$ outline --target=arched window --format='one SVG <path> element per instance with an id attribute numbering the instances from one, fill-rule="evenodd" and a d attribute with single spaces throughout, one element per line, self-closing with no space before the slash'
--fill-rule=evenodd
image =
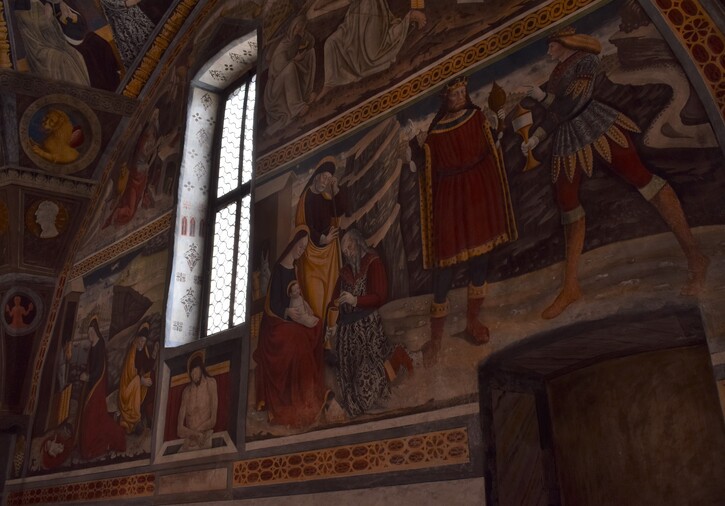
<path id="1" fill-rule="evenodd" d="M 173 265 L 167 305 L 166 347 L 175 347 L 229 329 L 244 322 L 246 318 L 247 264 L 250 228 L 250 190 L 252 177 L 254 109 L 256 91 L 254 69 L 257 57 L 257 35 L 255 31 L 225 47 L 200 70 L 192 81 L 179 183 Z"/>

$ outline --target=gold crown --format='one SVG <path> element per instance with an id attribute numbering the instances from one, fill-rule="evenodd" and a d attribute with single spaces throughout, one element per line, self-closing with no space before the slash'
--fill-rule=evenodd
<path id="1" fill-rule="evenodd" d="M 447 83 L 445 87 L 446 91 L 452 90 L 461 86 L 466 87 L 468 83 L 468 77 L 464 75 L 465 76 L 459 76 L 454 78 Z"/>

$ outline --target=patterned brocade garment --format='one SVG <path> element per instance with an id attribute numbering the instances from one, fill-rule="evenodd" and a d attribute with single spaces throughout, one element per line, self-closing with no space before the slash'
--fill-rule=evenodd
<path id="1" fill-rule="evenodd" d="M 338 381 L 342 398 L 340 402 L 350 416 L 355 416 L 370 410 L 377 401 L 389 398 L 390 390 L 384 364 L 393 349 L 383 331 L 382 320 L 377 310 L 362 310 L 354 308 L 347 304 L 342 305 L 336 345 L 339 360 Z M 341 278 L 341 289 L 359 297 L 367 293 L 367 272 L 360 274 L 352 284 L 344 278 Z"/>
<path id="2" fill-rule="evenodd" d="M 630 118 L 613 108 L 593 98 L 595 77 L 600 63 L 599 56 L 582 51 L 578 51 L 557 65 L 551 75 L 547 88 L 547 95 L 542 104 L 547 108 L 546 117 L 540 127 L 549 135 L 554 135 L 552 161 L 552 181 L 556 182 L 562 170 L 566 173 L 567 180 L 572 181 L 577 167 L 583 170 L 587 175 L 591 176 L 593 167 L 593 148 L 607 163 L 611 162 L 610 142 L 614 142 L 623 147 L 628 147 L 627 135 L 622 130 L 637 133 L 641 131 Z"/>

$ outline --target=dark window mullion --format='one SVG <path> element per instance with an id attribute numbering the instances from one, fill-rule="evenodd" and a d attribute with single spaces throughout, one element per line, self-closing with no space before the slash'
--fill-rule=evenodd
<path id="1" fill-rule="evenodd" d="M 239 196 L 236 202 L 235 232 L 232 265 L 232 281 L 231 279 L 232 286 L 230 295 L 229 328 L 233 327 L 234 315 L 234 310 L 236 293 L 238 258 L 240 235 L 241 209 L 241 201 L 243 197 Z"/>
<path id="2" fill-rule="evenodd" d="M 243 107 L 243 111 L 242 123 L 240 131 L 240 148 L 239 153 L 238 176 L 238 180 L 241 184 L 243 181 L 243 173 L 244 159 L 243 154 L 245 146 L 245 137 L 247 117 L 247 107 L 250 83 L 250 80 L 248 79 L 245 84 Z"/>

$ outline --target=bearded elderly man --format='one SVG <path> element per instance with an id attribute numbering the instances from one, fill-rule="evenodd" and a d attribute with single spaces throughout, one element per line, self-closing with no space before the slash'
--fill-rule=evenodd
<path id="1" fill-rule="evenodd" d="M 337 180 L 334 174 L 336 169 L 334 158 L 326 156 L 318 165 L 302 193 L 297 205 L 295 226 L 307 226 L 310 232 L 310 240 L 303 256 L 298 262 L 298 275 L 304 298 L 310 305 L 313 313 L 316 317 L 323 319 L 339 274 L 340 264 L 339 228 L 341 218 L 345 215 L 347 202 L 343 191 L 339 188 Z"/>
<path id="2" fill-rule="evenodd" d="M 177 423 L 177 434 L 185 440 L 180 451 L 209 448 L 211 444 L 211 436 L 217 421 L 218 401 L 217 384 L 215 379 L 208 373 L 205 367 L 203 352 L 196 352 L 190 356 L 187 366 L 187 372 L 189 376 L 190 382 L 184 389 L 182 393 Z"/>
<path id="3" fill-rule="evenodd" d="M 382 320 L 378 310 L 388 299 L 388 283 L 384 265 L 377 253 L 370 247 L 357 229 L 349 229 L 343 237 L 341 243 L 345 264 L 341 271 L 338 285 L 335 292 L 335 299 L 340 305 L 340 315 L 336 331 L 337 335 L 336 346 L 339 362 L 337 376 L 342 398 L 340 402 L 350 416 L 362 414 L 390 395 L 390 384 L 396 377 L 401 367 L 405 367 L 409 375 L 413 373 L 412 359 L 401 345 L 393 346 L 383 331 Z"/>
<path id="4" fill-rule="evenodd" d="M 489 330 L 478 318 L 484 299 L 488 268 L 488 253 L 497 247 L 516 239 L 517 233 L 506 175 L 489 123 L 479 107 L 473 104 L 468 94 L 466 77 L 453 79 L 443 90 L 441 108 L 430 125 L 423 148 L 425 152 L 425 166 L 421 176 L 421 218 L 424 268 L 433 270 L 433 303 L 431 309 L 431 339 L 423 347 L 424 363 L 429 366 L 437 361 L 449 306 L 447 294 L 451 287 L 456 266 L 466 264 L 469 276 L 466 332 L 473 343 L 479 345 L 489 341 Z M 497 111 L 500 118 L 504 111 Z"/>

